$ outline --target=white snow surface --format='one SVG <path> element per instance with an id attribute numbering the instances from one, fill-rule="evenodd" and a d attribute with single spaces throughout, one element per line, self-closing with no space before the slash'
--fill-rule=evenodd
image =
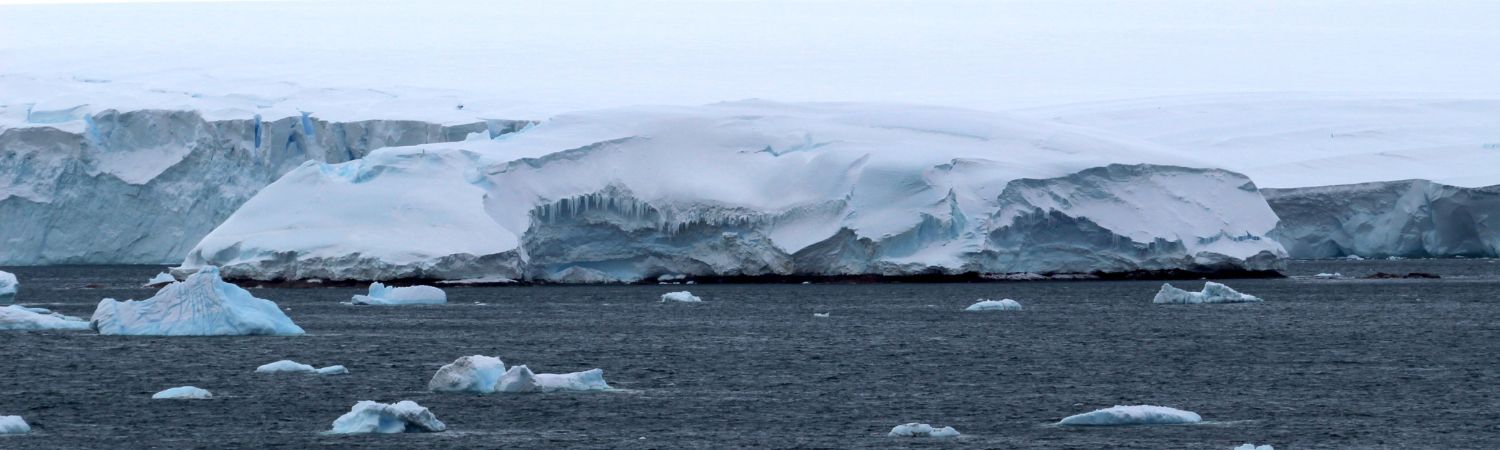
<path id="1" fill-rule="evenodd" d="M 367 400 L 356 403 L 350 411 L 335 420 L 329 433 L 342 434 L 372 433 L 433 432 L 441 432 L 447 429 L 446 425 L 427 409 L 412 401 L 405 400 L 392 404 L 385 404 Z"/>
<path id="2" fill-rule="evenodd" d="M 1200 292 L 1190 292 L 1173 286 L 1169 283 L 1165 283 L 1153 299 L 1154 304 L 1188 304 L 1262 302 L 1261 298 L 1238 292 L 1223 284 L 1207 281 Z"/>
<path id="3" fill-rule="evenodd" d="M 499 358 L 477 355 L 462 357 L 440 368 L 429 382 L 429 390 L 436 392 L 460 392 L 482 394 L 501 392 L 509 393 L 526 392 L 578 391 L 606 390 L 610 388 L 603 377 L 601 369 L 562 374 L 533 373 L 526 365 L 518 365 L 507 369 Z"/>
<path id="4" fill-rule="evenodd" d="M 249 292 L 233 284 L 224 282 L 217 267 L 201 267 L 184 281 L 171 283 L 159 290 L 153 297 L 143 300 L 128 300 L 123 302 L 108 298 L 101 300 L 91 319 L 91 327 L 105 335 L 203 336 L 216 335 L 299 335 L 305 333 L 273 301 L 253 297 Z"/>
<path id="5" fill-rule="evenodd" d="M 1066 417 L 1058 425 L 1069 426 L 1105 426 L 1138 425 L 1186 424 L 1200 422 L 1201 418 L 1198 414 L 1191 412 L 1163 406 L 1141 405 L 1117 406 Z"/>
<path id="6" fill-rule="evenodd" d="M 152 395 L 151 399 L 210 399 L 214 397 L 211 392 L 207 390 L 191 386 L 181 386 L 167 389 Z"/>
<path id="7" fill-rule="evenodd" d="M 349 372 L 343 365 L 334 365 L 321 368 L 316 368 L 311 365 L 299 363 L 291 360 L 280 360 L 275 362 L 270 363 L 260 366 L 255 369 L 255 373 L 301 373 L 323 375 L 335 375 L 348 374 Z"/>
<path id="8" fill-rule="evenodd" d="M 895 437 L 937 437 L 941 438 L 952 437 L 956 437 L 961 434 L 950 426 L 943 427 L 939 429 L 924 423 L 907 423 L 893 428 L 888 434 L 888 436 Z"/>
<path id="9" fill-rule="evenodd" d="M 1022 310 L 1022 305 L 1018 302 L 1012 299 L 990 300 L 983 300 L 983 299 L 964 309 L 967 311 L 997 311 Z"/>
<path id="10" fill-rule="evenodd" d="M 14 301 L 17 295 L 19 287 L 19 282 L 14 274 L 0 270 L 0 303 L 10 303 Z"/>
<path id="11" fill-rule="evenodd" d="M 30 308 L 19 305 L 9 305 L 0 308 L 0 331 L 67 330 L 86 330 L 90 328 L 89 322 L 85 320 L 52 312 L 42 308 Z"/>
<path id="12" fill-rule="evenodd" d="M 798 104 L 744 101 L 693 107 L 637 107 L 566 114 L 499 139 L 381 149 L 360 160 L 339 164 L 306 163 L 261 191 L 190 251 L 184 269 L 218 264 L 230 276 L 260 279 L 375 279 L 409 277 L 448 279 L 498 276 L 568 282 L 634 281 L 666 274 L 709 275 L 904 273 L 936 267 L 951 272 L 1075 272 L 1171 269 L 1272 268 L 1283 249 L 1263 237 L 1277 221 L 1250 180 L 1231 172 L 1182 168 L 1213 166 L 1157 147 L 991 113 L 922 106 L 862 104 Z M 1078 222 L 1073 228 L 1041 226 L 1059 220 Z M 1018 245 L 1038 239 L 1057 241 L 1055 245 Z"/>
<path id="13" fill-rule="evenodd" d="M 688 291 L 679 291 L 675 292 L 671 292 L 661 295 L 661 302 L 685 302 L 687 303 L 702 302 L 702 299 Z"/>
<path id="14" fill-rule="evenodd" d="M 1217 166 L 1245 174 L 1263 188 L 1290 188 L 1415 179 L 1423 179 L 1461 187 L 1478 187 L 1500 184 L 1500 150 L 1500 138 L 1492 131 L 1500 126 L 1500 96 L 1363 94 L 1243 94 L 1158 98 L 1080 104 L 1018 111 L 1023 115 L 1109 131 L 1173 148 L 1185 155 L 1214 160 Z"/>
<path id="15" fill-rule="evenodd" d="M 0 416 L 0 434 L 20 434 L 29 433 L 31 429 L 21 416 Z"/>
<path id="16" fill-rule="evenodd" d="M 435 287 L 422 285 L 403 287 L 388 287 L 379 282 L 374 282 L 369 286 L 367 295 L 355 295 L 352 300 L 353 305 L 405 305 L 428 304 L 446 304 L 446 293 L 440 289 Z"/>

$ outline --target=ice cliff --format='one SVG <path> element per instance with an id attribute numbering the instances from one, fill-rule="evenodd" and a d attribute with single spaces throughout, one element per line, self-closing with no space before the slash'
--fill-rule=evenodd
<path id="1" fill-rule="evenodd" d="M 518 130 L 525 122 L 485 121 L 452 125 L 406 120 L 362 120 L 332 123 L 307 113 L 286 117 L 264 117 L 247 111 L 234 120 L 190 110 L 91 110 L 87 104 L 57 109 L 28 108 L 22 123 L 0 123 L 0 217 L 5 218 L 0 230 L 0 265 L 155 263 L 179 261 L 193 245 L 263 187 L 305 161 L 342 162 L 357 159 L 380 147 L 463 140 L 473 132 L 487 137 Z"/>
<path id="2" fill-rule="evenodd" d="M 388 148 L 343 164 L 307 162 L 259 192 L 189 252 L 181 271 L 215 264 L 232 278 L 367 280 L 403 278 L 454 279 L 488 276 L 551 281 L 635 281 L 664 275 L 877 274 L 1008 272 L 1260 271 L 1278 268 L 1284 251 L 1266 236 L 1277 220 L 1249 178 L 1182 157 L 1150 145 L 991 113 L 943 108 L 858 104 L 791 104 L 749 101 L 692 107 L 637 107 L 566 114 L 499 139 Z"/>
<path id="3" fill-rule="evenodd" d="M 1407 180 L 1291 189 L 1263 189 L 1263 194 L 1281 220 L 1271 235 L 1282 243 L 1292 258 L 1331 258 L 1355 255 L 1368 258 L 1401 257 L 1500 257 L 1500 186 L 1469 188 L 1450 186 L 1423 180 Z"/>

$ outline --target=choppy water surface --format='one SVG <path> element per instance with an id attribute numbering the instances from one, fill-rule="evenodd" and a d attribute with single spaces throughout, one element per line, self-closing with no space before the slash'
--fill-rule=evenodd
<path id="1" fill-rule="evenodd" d="M 1161 282 L 1032 282 L 977 284 L 620 286 L 602 287 L 450 288 L 448 306 L 358 307 L 339 304 L 361 289 L 251 289 L 256 296 L 277 301 L 309 335 L 295 337 L 153 338 L 107 337 L 85 332 L 0 333 L 0 415 L 20 414 L 36 428 L 32 435 L 0 437 L 0 448 L 103 448 L 244 446 L 298 448 L 316 446 L 461 447 L 937 447 L 1226 448 L 1249 441 L 1281 447 L 1500 447 L 1500 371 L 1495 351 L 1500 332 L 1500 266 L 1494 260 L 1293 262 L 1292 276 L 1335 271 L 1354 276 L 1378 272 L 1437 272 L 1443 280 L 1229 280 L 1230 286 L 1269 300 L 1262 304 L 1163 306 L 1149 303 Z M 439 366 L 470 353 L 492 355 L 548 373 L 600 368 L 619 392 L 474 396 L 429 394 L 424 385 Z M 21 303 L 87 317 L 101 297 L 145 298 L 154 290 L 133 288 L 161 268 L 153 267 L 11 268 L 22 280 Z M 429 407 L 453 431 L 431 434 L 336 436 L 320 434 L 356 400 L 410 400 Z M 1160 404 L 1199 412 L 1208 423 L 1198 425 L 1075 429 L 1050 425 L 1065 416 L 1117 404 Z M 255 366 L 280 359 L 348 366 L 351 376 L 270 376 L 251 373 Z M 912 440 L 885 437 L 891 426 L 914 421 L 955 427 L 965 435 L 957 440 Z M 151 401 L 151 393 L 183 384 L 207 388 L 219 398 L 206 401 Z M 1021 312 L 960 313 L 978 298 L 1013 298 L 1026 305 Z M 662 304 L 658 295 L 685 287 L 706 300 L 701 304 Z"/>

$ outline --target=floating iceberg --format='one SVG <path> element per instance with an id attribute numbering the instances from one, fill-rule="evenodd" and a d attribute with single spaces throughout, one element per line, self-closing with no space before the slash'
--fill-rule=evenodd
<path id="1" fill-rule="evenodd" d="M 1003 299 L 1001 300 L 981 300 L 966 308 L 965 311 L 996 311 L 1023 310 L 1020 303 L 1011 299 Z"/>
<path id="2" fill-rule="evenodd" d="M 1145 405 L 1135 405 L 1131 406 L 1116 406 L 1067 417 L 1060 421 L 1058 425 L 1071 426 L 1102 426 L 1179 424 L 1196 423 L 1201 421 L 1201 417 L 1195 413 L 1168 407 Z"/>
<path id="3" fill-rule="evenodd" d="M 319 368 L 309 365 L 300 363 L 290 360 L 281 360 L 260 366 L 255 369 L 255 373 L 302 373 L 322 375 L 337 375 L 348 374 L 349 372 L 343 365 L 336 365 Z"/>
<path id="4" fill-rule="evenodd" d="M 358 402 L 350 411 L 335 420 L 330 432 L 337 434 L 370 433 L 435 432 L 444 431 L 448 428 L 427 409 L 407 399 L 393 404 L 385 404 L 367 400 Z"/>
<path id="5" fill-rule="evenodd" d="M 403 287 L 388 287 L 379 282 L 374 282 L 369 286 L 367 295 L 355 295 L 351 302 L 356 305 L 404 305 L 427 304 L 446 304 L 446 293 L 440 289 L 435 287 L 422 285 Z"/>
<path id="6" fill-rule="evenodd" d="M 436 392 L 462 392 L 484 394 L 500 392 L 573 391 L 607 390 L 611 387 L 604 380 L 601 368 L 566 374 L 535 374 L 526 365 L 518 365 L 507 370 L 499 358 L 477 355 L 462 357 L 440 368 L 429 382 L 429 390 Z"/>
<path id="7" fill-rule="evenodd" d="M 0 330 L 11 331 L 54 330 L 89 330 L 89 322 L 79 318 L 58 314 L 42 308 L 29 308 L 18 305 L 10 305 L 5 307 L 0 307 Z"/>
<path id="8" fill-rule="evenodd" d="M 661 302 L 702 302 L 701 298 L 694 295 L 687 291 L 680 291 L 676 292 L 672 292 L 661 295 Z"/>
<path id="9" fill-rule="evenodd" d="M 813 317 L 818 318 L 828 318 L 830 317 L 830 313 L 813 313 Z"/>
<path id="10" fill-rule="evenodd" d="M 29 433 L 31 429 L 21 416 L 0 416 L 0 434 L 20 434 Z"/>
<path id="11" fill-rule="evenodd" d="M 1347 278 L 1340 273 L 1320 273 L 1313 276 L 1314 279 L 1342 279 Z"/>
<path id="12" fill-rule="evenodd" d="M 1246 443 L 1236 447 L 1232 450 L 1274 450 L 1274 447 L 1270 445 L 1257 445 L 1250 443 Z"/>
<path id="13" fill-rule="evenodd" d="M 1215 303 L 1262 302 L 1260 298 L 1238 292 L 1225 285 L 1209 281 L 1205 283 L 1201 292 L 1191 292 L 1180 289 L 1165 283 L 1152 301 L 1157 304 L 1192 304 Z"/>
<path id="14" fill-rule="evenodd" d="M 503 139 L 385 148 L 354 161 L 337 164 L 306 163 L 263 189 L 186 253 L 184 271 L 217 264 L 229 278 L 346 280 L 504 278 L 569 283 L 640 282 L 656 276 L 879 275 L 989 273 L 1252 272 L 1276 270 L 1284 265 L 1281 245 L 1265 237 L 1278 221 L 1251 179 L 1164 148 L 993 113 L 934 107 L 741 101 L 689 107 L 635 107 L 564 114 Z"/>
<path id="15" fill-rule="evenodd" d="M 159 287 L 178 281 L 170 273 L 164 272 L 160 272 L 141 286 L 146 287 Z"/>
<path id="16" fill-rule="evenodd" d="M 18 291 L 19 283 L 14 274 L 0 270 L 0 303 L 10 303 L 14 301 Z"/>
<path id="17" fill-rule="evenodd" d="M 176 387 L 164 390 L 153 395 L 151 399 L 210 399 L 213 397 L 210 391 L 192 386 L 183 386 L 181 387 Z"/>
<path id="18" fill-rule="evenodd" d="M 304 333 L 274 302 L 253 297 L 249 292 L 235 285 L 221 281 L 217 267 L 203 267 L 185 280 L 167 285 L 147 300 L 121 302 L 107 298 L 101 301 L 91 319 L 91 327 L 105 335 L 205 336 L 214 335 L 299 335 Z"/>
<path id="19" fill-rule="evenodd" d="M 956 437 L 961 434 L 950 426 L 939 429 L 923 423 L 909 423 L 894 427 L 888 434 L 888 436 L 897 437 Z"/>

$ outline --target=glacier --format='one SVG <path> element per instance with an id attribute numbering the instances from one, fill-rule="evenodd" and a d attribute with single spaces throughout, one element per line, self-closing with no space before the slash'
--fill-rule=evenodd
<path id="1" fill-rule="evenodd" d="M 1483 257 L 1500 257 L 1500 185 L 1472 188 L 1454 186 L 1423 180 L 1404 180 L 1330 186 L 1261 190 L 1281 221 L 1270 235 L 1281 242 L 1291 257 L 1312 259 L 1357 256 L 1364 258 Z"/>
<path id="2" fill-rule="evenodd" d="M 1148 405 L 1118 406 L 1110 407 L 1067 417 L 1061 420 L 1057 425 L 1068 426 L 1108 426 L 1141 425 L 1183 424 L 1197 423 L 1201 421 L 1201 416 L 1193 412 L 1168 407 Z"/>
<path id="3" fill-rule="evenodd" d="M 446 425 L 427 409 L 412 401 L 405 400 L 392 404 L 386 404 L 365 400 L 355 404 L 350 411 L 335 420 L 329 433 L 339 434 L 423 432 L 441 432 L 447 429 Z"/>
<path id="4" fill-rule="evenodd" d="M 416 120 L 374 119 L 332 122 L 304 114 L 262 117 L 252 103 L 226 111 L 152 109 L 132 110 L 97 109 L 86 103 L 61 103 L 53 116 L 44 116 L 41 105 L 30 104 L 26 120 L 0 122 L 0 216 L 7 219 L 0 231 L 0 265 L 172 263 L 180 260 L 192 246 L 262 188 L 305 161 L 340 162 L 355 160 L 381 147 L 464 140 L 475 133 L 486 138 L 523 128 L 529 121 L 475 120 L 458 123 L 439 123 Z"/>
<path id="5" fill-rule="evenodd" d="M 161 289 L 151 298 L 139 301 L 129 300 L 122 302 L 109 298 L 101 300 L 91 318 L 90 326 L 101 334 L 108 335 L 193 336 L 228 335 L 299 335 L 305 333 L 273 301 L 253 297 L 247 290 L 221 280 L 219 269 L 205 266 L 183 281 L 171 283 Z"/>
<path id="6" fill-rule="evenodd" d="M 14 274 L 0 270 L 0 303 L 9 303 L 14 302 L 19 290 L 19 282 Z"/>
<path id="7" fill-rule="evenodd" d="M 499 139 L 385 148 L 345 164 L 305 163 L 259 192 L 193 248 L 178 269 L 182 273 L 217 265 L 229 278 L 265 280 L 357 280 L 503 278 L 549 282 L 633 282 L 668 275 L 708 276 L 1009 273 L 1264 272 L 1282 267 L 1282 245 L 1265 237 L 1278 220 L 1249 178 L 1146 144 L 992 113 L 947 108 L 847 103 L 812 104 L 742 101 L 690 107 L 635 107 L 564 114 Z"/>

